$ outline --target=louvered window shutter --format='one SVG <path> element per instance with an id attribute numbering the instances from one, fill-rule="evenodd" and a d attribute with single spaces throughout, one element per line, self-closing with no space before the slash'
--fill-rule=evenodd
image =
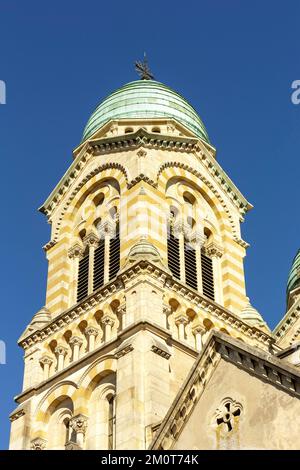
<path id="1" fill-rule="evenodd" d="M 197 273 L 196 254 L 196 250 L 190 245 L 185 242 L 184 247 L 185 270 L 185 281 L 187 285 L 197 290 Z"/>
<path id="2" fill-rule="evenodd" d="M 175 238 L 172 232 L 171 228 L 170 231 L 167 242 L 167 244 L 168 266 L 170 270 L 174 277 L 180 280 L 180 256 L 179 239 Z"/>
<path id="3" fill-rule="evenodd" d="M 89 263 L 89 252 L 87 249 L 87 252 L 83 258 L 79 261 L 78 279 L 77 290 L 77 302 L 78 302 L 84 299 L 88 294 L 88 285 Z"/>
<path id="4" fill-rule="evenodd" d="M 94 291 L 100 287 L 103 286 L 104 282 L 104 262 L 105 248 L 105 244 L 104 239 L 100 239 L 99 244 L 95 251 L 94 256 L 94 266 L 93 285 L 93 289 Z"/>
<path id="5" fill-rule="evenodd" d="M 202 282 L 203 294 L 207 296 L 209 298 L 213 300 L 215 299 L 214 286 L 213 266 L 212 259 L 205 254 L 203 250 L 201 252 L 201 262 L 202 278 Z"/>
<path id="6" fill-rule="evenodd" d="M 116 229 L 116 233 L 115 237 L 110 239 L 109 252 L 109 280 L 113 279 L 117 274 L 120 268 L 120 245 L 119 230 L 119 226 L 117 225 Z"/>

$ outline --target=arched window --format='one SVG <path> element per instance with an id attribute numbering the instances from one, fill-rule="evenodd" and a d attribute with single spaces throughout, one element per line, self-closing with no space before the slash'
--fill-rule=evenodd
<path id="1" fill-rule="evenodd" d="M 128 127 L 126 128 L 125 129 L 125 134 L 131 133 L 134 132 L 133 128 L 132 127 Z"/>
<path id="2" fill-rule="evenodd" d="M 160 128 L 156 126 L 157 127 L 153 127 L 152 129 L 152 133 L 161 133 L 161 132 Z"/>
<path id="3" fill-rule="evenodd" d="M 110 239 L 109 244 L 109 280 L 113 279 L 117 274 L 119 270 L 120 266 L 120 246 L 119 227 L 119 223 L 116 223 L 116 227 L 115 236 Z"/>
<path id="4" fill-rule="evenodd" d="M 77 295 L 77 302 L 79 302 L 85 298 L 88 294 L 88 289 L 89 267 L 89 249 L 87 249 L 83 257 L 79 262 L 78 274 Z"/>
<path id="5" fill-rule="evenodd" d="M 115 448 L 115 397 L 116 396 L 112 395 L 108 398 L 108 450 L 111 450 Z"/>

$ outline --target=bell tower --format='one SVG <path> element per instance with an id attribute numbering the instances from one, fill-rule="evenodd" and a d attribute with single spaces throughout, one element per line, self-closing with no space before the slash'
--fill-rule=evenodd
<path id="1" fill-rule="evenodd" d="M 147 76 L 143 80 L 131 82 L 111 94 L 95 109 L 86 126 L 81 143 L 74 151 L 74 161 L 40 209 L 51 224 L 51 239 L 44 247 L 49 266 L 45 306 L 38 311 L 18 341 L 24 352 L 24 388 L 17 398 L 18 407 L 11 415 L 11 449 L 146 449 L 213 328 L 262 349 L 268 349 L 271 339 L 270 331 L 246 298 L 243 264 L 247 243 L 241 239 L 240 224 L 250 205 L 217 162 L 215 149 L 210 142 L 205 127 L 195 110 L 181 95 Z"/>

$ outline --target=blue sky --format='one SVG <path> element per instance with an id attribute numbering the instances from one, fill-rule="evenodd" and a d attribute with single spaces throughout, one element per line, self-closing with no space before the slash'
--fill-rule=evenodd
<path id="1" fill-rule="evenodd" d="M 299 45 L 300 3 L 295 1 L 284 2 L 274 1 L 200 0 L 181 2 L 173 0 L 143 2 L 134 0 L 107 2 L 91 1 L 53 2 L 0 0 L 0 80 L 5 80 L 7 88 L 7 105 L 0 105 L 0 132 L 1 178 L 0 193 L 1 215 L 1 320 L 0 338 L 7 344 L 7 365 L 0 365 L 0 449 L 7 448 L 9 432 L 8 414 L 14 409 L 13 397 L 21 391 L 23 367 L 21 350 L 15 343 L 35 312 L 44 305 L 47 265 L 42 246 L 49 240 L 50 230 L 45 218 L 36 211 L 71 163 L 72 149 L 79 143 L 84 126 L 93 108 L 111 91 L 136 77 L 133 64 L 146 51 L 155 77 L 184 95 L 198 111 L 205 124 L 212 142 L 217 148 L 218 161 L 254 207 L 242 227 L 243 238 L 251 244 L 245 262 L 247 291 L 253 303 L 273 328 L 284 314 L 286 280 L 292 259 L 300 244 L 298 211 L 299 163 L 300 142 L 299 137 L 300 106 L 291 103 L 291 82 L 300 78 Z"/>

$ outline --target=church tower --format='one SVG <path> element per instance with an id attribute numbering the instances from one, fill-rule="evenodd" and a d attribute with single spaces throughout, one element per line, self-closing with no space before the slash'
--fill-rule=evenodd
<path id="1" fill-rule="evenodd" d="M 44 248 L 48 262 L 48 274 L 45 306 L 37 312 L 18 341 L 24 352 L 24 376 L 23 389 L 16 399 L 18 406 L 11 416 L 11 449 L 147 449 L 195 361 L 214 331 L 237 340 L 262 351 L 269 351 L 273 340 L 272 334 L 260 315 L 251 305 L 246 295 L 243 265 L 247 244 L 241 237 L 240 225 L 251 206 L 217 162 L 215 149 L 197 112 L 182 96 L 165 85 L 149 78 L 126 84 L 101 102 L 87 122 L 80 145 L 73 151 L 74 159 L 69 168 L 40 209 L 51 225 L 51 238 Z M 207 349 L 207 363 L 215 361 Z"/>

